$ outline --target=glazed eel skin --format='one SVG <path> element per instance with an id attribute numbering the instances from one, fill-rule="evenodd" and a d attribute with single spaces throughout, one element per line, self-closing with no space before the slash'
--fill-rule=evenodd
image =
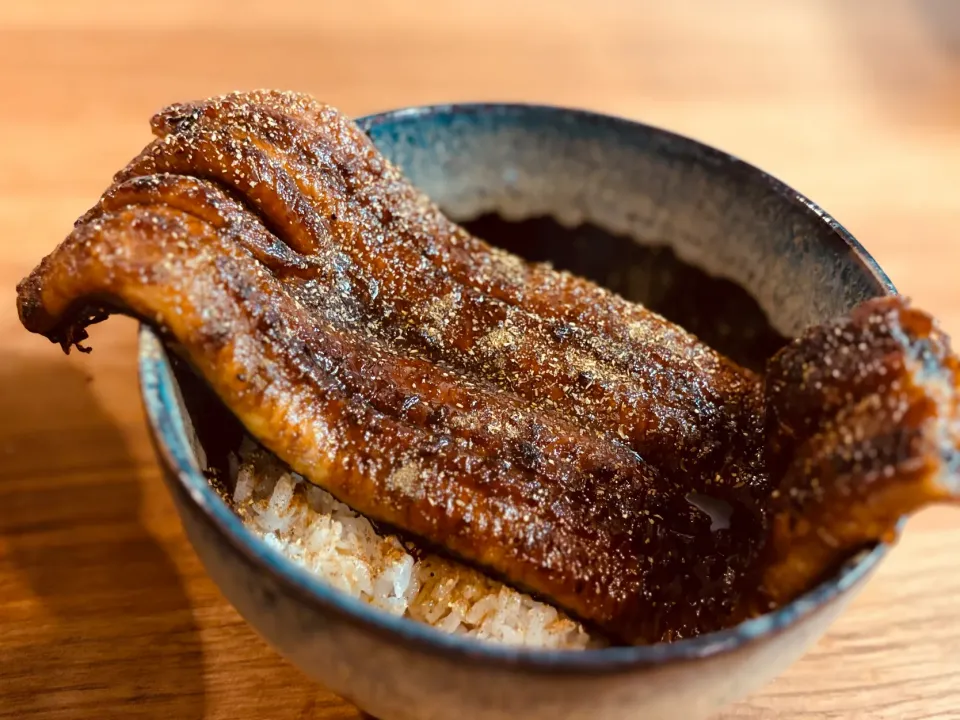
<path id="1" fill-rule="evenodd" d="M 156 139 L 128 165 L 72 232 L 18 287 L 18 307 L 23 326 L 63 346 L 83 348 L 87 326 L 114 312 L 127 312 L 156 327 L 203 378 L 253 437 L 306 478 L 374 520 L 387 523 L 567 610 L 618 643 L 653 643 L 714 631 L 794 598 L 859 549 L 890 536 L 899 517 L 957 494 L 957 360 L 930 318 L 896 297 L 867 302 L 847 317 L 809 331 L 773 357 L 763 377 L 741 368 L 658 315 L 584 280 L 494 249 L 450 221 L 400 173 L 348 118 L 304 95 L 261 90 L 168 107 L 152 120 Z"/>

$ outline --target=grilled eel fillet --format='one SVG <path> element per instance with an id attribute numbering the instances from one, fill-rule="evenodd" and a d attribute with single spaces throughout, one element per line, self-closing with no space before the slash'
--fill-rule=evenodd
<path id="1" fill-rule="evenodd" d="M 18 286 L 18 307 L 23 325 L 70 350 L 87 338 L 85 327 L 119 310 L 158 327 L 257 440 L 301 474 L 367 516 L 392 525 L 562 607 L 620 643 L 668 641 L 717 629 L 794 597 L 855 550 L 888 535 L 900 515 L 955 493 L 957 362 L 929 319 L 898 298 L 872 301 L 831 327 L 815 328 L 772 359 L 766 380 L 724 358 L 663 318 L 582 279 L 492 248 L 446 219 L 343 115 L 303 95 L 262 90 L 171 106 L 152 119 L 156 140 L 128 165 L 67 239 Z M 726 510 L 721 520 L 703 511 L 704 503 Z"/>

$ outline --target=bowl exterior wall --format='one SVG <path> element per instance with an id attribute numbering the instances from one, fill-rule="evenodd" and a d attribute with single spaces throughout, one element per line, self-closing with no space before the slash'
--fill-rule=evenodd
<path id="1" fill-rule="evenodd" d="M 341 619 L 334 613 L 327 613 L 274 576 L 267 574 L 230 543 L 188 496 L 176 476 L 166 476 L 186 533 L 211 578 L 229 601 L 260 636 L 303 673 L 380 720 L 447 720 L 458 717 L 473 720 L 580 720 L 595 719 L 698 720 L 743 697 L 777 676 L 817 640 L 854 595 L 855 587 L 779 633 L 727 653 L 662 665 L 639 666 L 613 673 L 530 672 L 486 664 L 460 663 L 442 653 L 426 652 L 380 632 Z"/>

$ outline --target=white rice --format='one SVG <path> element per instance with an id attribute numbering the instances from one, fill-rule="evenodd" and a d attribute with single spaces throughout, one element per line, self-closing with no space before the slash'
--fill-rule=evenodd
<path id="1" fill-rule="evenodd" d="M 246 526 L 290 559 L 318 575 L 337 588 L 394 615 L 406 617 L 429 624 L 445 632 L 506 644 L 540 648 L 581 649 L 599 644 L 582 626 L 556 609 L 454 561 L 430 553 L 417 561 L 394 535 L 379 535 L 371 523 L 329 494 L 305 480 L 247 440 L 241 448 L 232 503 Z"/>

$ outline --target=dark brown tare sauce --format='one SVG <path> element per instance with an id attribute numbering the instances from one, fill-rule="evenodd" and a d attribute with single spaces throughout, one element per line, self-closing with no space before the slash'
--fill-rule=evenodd
<path id="1" fill-rule="evenodd" d="M 901 515 L 956 493 L 958 362 L 933 320 L 898 297 L 873 300 L 785 345 L 744 290 L 684 264 L 666 247 L 647 247 L 588 226 L 567 230 L 545 217 L 513 225 L 487 216 L 460 228 L 386 160 L 351 119 L 305 95 L 261 90 L 170 106 L 152 119 L 156 140 L 132 160 L 70 234 L 18 287 L 18 312 L 24 326 L 69 350 L 86 339 L 86 326 L 119 310 L 154 326 L 243 429 L 295 471 L 365 516 L 553 603 L 621 644 L 661 642 L 711 632 L 788 602 L 857 550 L 888 535 Z M 222 425 L 208 455 L 222 466 L 239 436 Z M 187 392 L 202 434 L 220 422 L 197 406 L 199 392 Z"/>
<path id="2" fill-rule="evenodd" d="M 546 216 L 516 222 L 504 220 L 494 213 L 459 223 L 470 232 L 490 243 L 533 262 L 551 262 L 557 269 L 571 271 L 661 315 L 744 367 L 761 372 L 766 361 L 789 341 L 772 327 L 765 313 L 750 293 L 732 281 L 714 276 L 680 259 L 670 247 L 664 245 L 642 244 L 627 236 L 611 234 L 591 223 L 569 228 Z"/>

